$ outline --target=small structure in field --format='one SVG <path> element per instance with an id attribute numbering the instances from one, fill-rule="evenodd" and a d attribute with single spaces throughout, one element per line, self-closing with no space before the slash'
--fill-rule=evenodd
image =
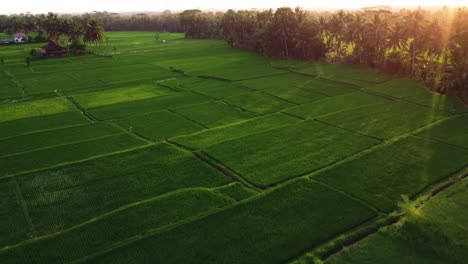
<path id="1" fill-rule="evenodd" d="M 53 57 L 64 57 L 68 55 L 68 53 L 67 48 L 63 47 L 59 45 L 55 42 L 53 41 L 49 41 L 48 45 L 42 47 L 42 52 L 44 56 Z"/>
<path id="2" fill-rule="evenodd" d="M 28 40 L 28 36 L 24 33 L 16 33 L 14 36 L 14 42 L 17 43 L 22 43 L 27 41 Z"/>

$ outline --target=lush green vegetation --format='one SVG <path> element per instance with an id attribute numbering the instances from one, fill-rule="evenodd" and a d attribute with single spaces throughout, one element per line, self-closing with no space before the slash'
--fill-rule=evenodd
<path id="1" fill-rule="evenodd" d="M 377 149 L 349 162 L 313 176 L 313 179 L 326 183 L 362 199 L 383 211 L 392 211 L 403 194 L 414 197 L 427 187 L 440 181 L 449 176 L 453 175 L 467 165 L 468 157 L 468 151 L 448 145 L 411 136 L 404 139 Z"/>
<path id="2" fill-rule="evenodd" d="M 468 243 L 466 239 L 468 216 L 466 208 L 468 204 L 468 181 L 460 183 L 430 200 L 418 210 L 416 215 L 410 215 L 406 217 L 401 225 L 389 227 L 336 255 L 330 258 L 326 263 L 336 264 L 343 263 L 396 263 L 428 263 L 432 264 L 453 263 L 465 263 L 468 256 Z"/>
<path id="3" fill-rule="evenodd" d="M 280 127 L 291 125 L 300 122 L 300 119 L 299 119 L 282 114 L 275 114 L 248 120 L 244 122 L 240 122 L 203 131 L 189 135 L 174 138 L 172 141 L 185 146 L 195 149 L 203 149 L 225 141 L 232 140 L 257 133 Z"/>
<path id="4" fill-rule="evenodd" d="M 152 261 L 170 263 L 178 263 L 189 260 L 195 263 L 218 263 L 235 262 L 239 260 L 251 263 L 269 263 L 286 261 L 289 256 L 293 256 L 310 246 L 317 245 L 338 233 L 344 231 L 373 217 L 377 214 L 360 203 L 321 185 L 305 179 L 301 179 L 288 184 L 255 199 L 251 199 L 238 205 L 189 223 L 184 224 L 162 232 L 151 233 L 141 238 L 123 245 L 92 260 L 91 263 L 114 262 L 123 263 Z M 158 247 L 158 251 L 151 250 Z"/>
<path id="5" fill-rule="evenodd" d="M 295 177 L 309 173 L 338 161 L 378 143 L 378 141 L 370 138 L 312 121 L 308 121 L 298 124 L 274 129 L 220 143 L 203 150 L 207 153 L 241 175 L 246 179 L 255 184 L 263 187 Z"/>
<path id="6" fill-rule="evenodd" d="M 222 40 L 197 40 L 184 38 L 183 34 L 144 32 L 109 32 L 99 45 L 87 47 L 92 54 L 55 59 L 33 60 L 28 67 L 24 62 L 29 50 L 44 44 L 0 45 L 0 57 L 4 57 L 4 64 L 0 65 L 0 257 L 2 263 L 41 263 L 82 261 L 109 262 L 126 262 L 271 263 L 292 261 L 306 252 L 321 252 L 318 257 L 327 256 L 327 251 L 391 220 L 403 193 L 413 199 L 467 166 L 468 155 L 466 106 L 451 97 L 434 94 L 417 82 L 380 73 L 366 68 L 321 62 L 270 59 L 255 53 L 233 49 Z"/>
<path id="7" fill-rule="evenodd" d="M 163 229 L 175 224 L 197 216 L 232 204 L 233 200 L 209 189 L 193 188 L 174 192 L 128 205 L 89 221 L 75 228 L 66 230 L 60 233 L 21 245 L 13 249 L 0 253 L 3 263 L 16 263 L 20 261 L 24 263 L 33 262 L 37 263 L 68 262 L 82 258 L 101 250 L 105 250 L 112 247 L 116 241 L 120 241 L 137 237 L 153 230 Z M 48 249 L 54 248 L 53 255 Z"/>

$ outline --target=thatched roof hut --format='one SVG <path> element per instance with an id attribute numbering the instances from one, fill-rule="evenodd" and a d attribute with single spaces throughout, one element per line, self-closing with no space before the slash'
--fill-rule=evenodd
<path id="1" fill-rule="evenodd" d="M 59 45 L 55 42 L 53 41 L 49 41 L 48 45 L 42 47 L 46 56 L 55 57 L 64 57 L 68 55 L 68 53 L 67 48 L 63 47 Z"/>

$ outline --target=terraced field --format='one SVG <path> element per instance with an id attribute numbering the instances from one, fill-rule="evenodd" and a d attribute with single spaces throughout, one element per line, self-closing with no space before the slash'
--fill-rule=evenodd
<path id="1" fill-rule="evenodd" d="M 397 231 L 382 231 L 340 255 L 328 256 L 357 232 L 378 229 L 400 210 L 401 194 L 414 200 L 449 180 L 457 181 L 468 172 L 468 108 L 453 99 L 431 93 L 417 82 L 376 73 L 368 69 L 314 62 L 273 61 L 252 53 L 230 48 L 224 42 L 216 40 L 187 40 L 180 34 L 159 34 L 166 42 L 156 41 L 152 32 L 110 32 L 108 44 L 95 49 L 96 55 L 32 61 L 30 68 L 24 64 L 25 51 L 35 45 L 0 46 L 6 64 L 0 67 L 0 263 L 309 263 L 320 258 L 336 263 L 370 263 L 390 261 L 413 237 L 401 237 Z M 466 183 L 452 190 L 455 196 L 443 195 L 424 211 L 441 219 L 437 204 L 463 204 L 462 194 Z M 444 239 L 454 237 L 460 252 L 467 248 L 456 232 L 466 232 L 464 225 L 460 230 L 445 229 L 440 232 Z M 411 260 L 424 261 L 426 257 L 416 247 Z M 434 251 L 440 264 L 446 257 L 457 264 L 460 260 Z M 455 223 L 464 222 L 452 207 L 446 214 L 453 215 Z M 387 258 L 380 258 L 380 244 L 388 245 Z M 430 235 L 409 225 L 412 233 Z"/>

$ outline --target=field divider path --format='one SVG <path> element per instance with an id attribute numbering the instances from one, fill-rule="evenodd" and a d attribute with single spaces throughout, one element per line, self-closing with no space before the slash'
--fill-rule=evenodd
<path id="1" fill-rule="evenodd" d="M 380 138 L 365 134 L 355 131 L 350 129 L 337 126 L 314 118 L 315 119 L 310 119 L 316 122 L 322 123 L 322 124 L 333 127 L 339 129 L 347 131 L 358 135 L 374 139 L 380 142 L 382 142 L 385 140 L 381 138 Z"/>
<path id="2" fill-rule="evenodd" d="M 191 188 L 187 188 L 179 189 L 138 201 L 123 205 L 113 210 L 108 211 L 102 214 L 89 219 L 85 221 L 65 229 L 52 233 L 41 236 L 35 236 L 34 238 L 22 241 L 16 244 L 5 246 L 2 248 L 0 248 L 0 252 L 2 252 L 16 248 L 39 241 L 48 239 L 53 238 L 60 235 L 68 233 L 75 230 L 111 216 L 131 208 L 153 202 L 175 194 L 189 191 L 206 190 L 213 190 L 212 188 L 204 187 L 195 187 Z M 231 200 L 235 203 L 236 201 L 230 197 L 224 194 L 218 194 Z M 171 225 L 158 228 L 159 229 L 165 229 Z"/>
<path id="3" fill-rule="evenodd" d="M 200 150 L 196 150 L 186 146 L 170 141 L 166 140 L 165 143 L 173 146 L 185 152 L 189 152 L 200 160 L 221 173 L 227 177 L 231 182 L 238 182 L 244 185 L 244 187 L 251 189 L 257 192 L 261 192 L 264 190 L 254 184 L 249 182 L 233 170 L 229 168 L 209 155 L 204 152 Z"/>
<path id="4" fill-rule="evenodd" d="M 65 98 L 71 102 L 79 111 L 83 113 L 83 115 L 87 117 L 91 122 L 98 122 L 98 120 L 90 113 L 84 108 L 71 96 L 65 96 Z"/>
<path id="5" fill-rule="evenodd" d="M 246 109 L 239 106 L 234 105 L 229 103 L 223 100 L 226 99 L 226 98 L 223 99 L 221 99 L 217 100 L 217 101 L 226 105 L 230 107 L 235 108 L 252 115 L 255 117 L 260 117 L 261 115 L 259 114 Z"/>
<path id="6" fill-rule="evenodd" d="M 363 227 L 358 227 L 342 234 L 345 238 L 343 239 L 339 236 L 327 241 L 295 258 L 290 259 L 289 263 L 302 258 L 310 254 L 323 261 L 325 261 L 332 256 L 340 253 L 346 248 L 358 243 L 380 231 L 380 229 L 389 226 L 393 226 L 399 223 L 406 213 L 396 210 L 387 214 L 383 214 L 372 223 L 368 225 L 364 225 Z M 468 178 L 468 164 L 463 169 L 438 183 L 431 186 L 417 196 L 414 201 L 422 198 L 421 203 L 417 205 L 417 210 L 421 209 L 429 201 L 442 192 Z M 319 183 L 319 181 L 313 180 Z"/>
<path id="7" fill-rule="evenodd" d="M 285 72 L 282 72 L 284 73 L 277 73 L 265 75 L 252 77 L 248 78 L 240 79 L 233 80 L 232 82 L 239 82 L 243 81 L 252 80 L 263 78 L 272 77 L 281 75 L 285 75 L 289 73 Z M 274 68 L 276 67 L 271 67 Z"/>
<path id="8" fill-rule="evenodd" d="M 206 126 L 191 119 L 178 113 L 172 109 L 168 109 L 167 111 L 169 111 L 169 112 L 181 117 L 182 118 L 195 124 L 200 126 L 201 127 L 205 129 L 209 129 L 210 128 Z"/>
<path id="9" fill-rule="evenodd" d="M 133 132 L 131 132 L 112 120 L 107 120 L 109 121 L 103 121 L 105 122 L 120 130 L 126 134 L 127 134 L 133 137 L 146 142 L 149 144 L 151 144 L 155 143 L 155 142 L 148 138 Z"/>
<path id="10" fill-rule="evenodd" d="M 29 211 L 27 204 L 25 200 L 18 182 L 16 177 L 13 177 L 11 180 L 14 185 L 15 189 L 15 192 L 17 200 L 21 207 L 23 214 L 24 217 L 28 225 L 29 229 L 30 236 L 31 238 L 35 238 L 37 237 L 37 233 L 31 217 Z"/>
<path id="11" fill-rule="evenodd" d="M 21 83 L 16 77 L 16 76 L 9 71 L 5 69 L 5 66 L 2 66 L 2 70 L 11 80 L 15 85 L 15 86 L 19 91 L 22 97 L 23 96 L 29 95 L 28 91 L 25 88 Z"/>
<path id="12" fill-rule="evenodd" d="M 111 134 L 98 137 L 96 137 L 84 140 L 72 141 L 67 142 L 63 144 L 59 144 L 46 147 L 29 150 L 12 154 L 1 156 L 0 157 L 1 158 L 5 158 L 23 155 L 24 154 L 32 153 L 38 151 L 52 149 L 58 147 L 65 146 L 78 143 L 83 143 L 102 139 L 116 136 L 121 135 L 126 133 L 114 133 L 116 134 Z"/>
<path id="13" fill-rule="evenodd" d="M 21 176 L 29 174 L 43 171 L 62 167 L 81 163 L 101 158 L 115 155 L 129 152 L 141 149 L 143 149 L 156 144 L 152 142 L 151 144 L 142 145 L 135 147 L 118 151 L 112 152 L 107 153 L 90 157 L 83 159 L 74 161 L 70 161 L 57 164 L 52 166 L 26 171 L 21 172 L 9 175 L 3 176 L 0 177 L 0 180 L 13 178 L 14 177 Z"/>

